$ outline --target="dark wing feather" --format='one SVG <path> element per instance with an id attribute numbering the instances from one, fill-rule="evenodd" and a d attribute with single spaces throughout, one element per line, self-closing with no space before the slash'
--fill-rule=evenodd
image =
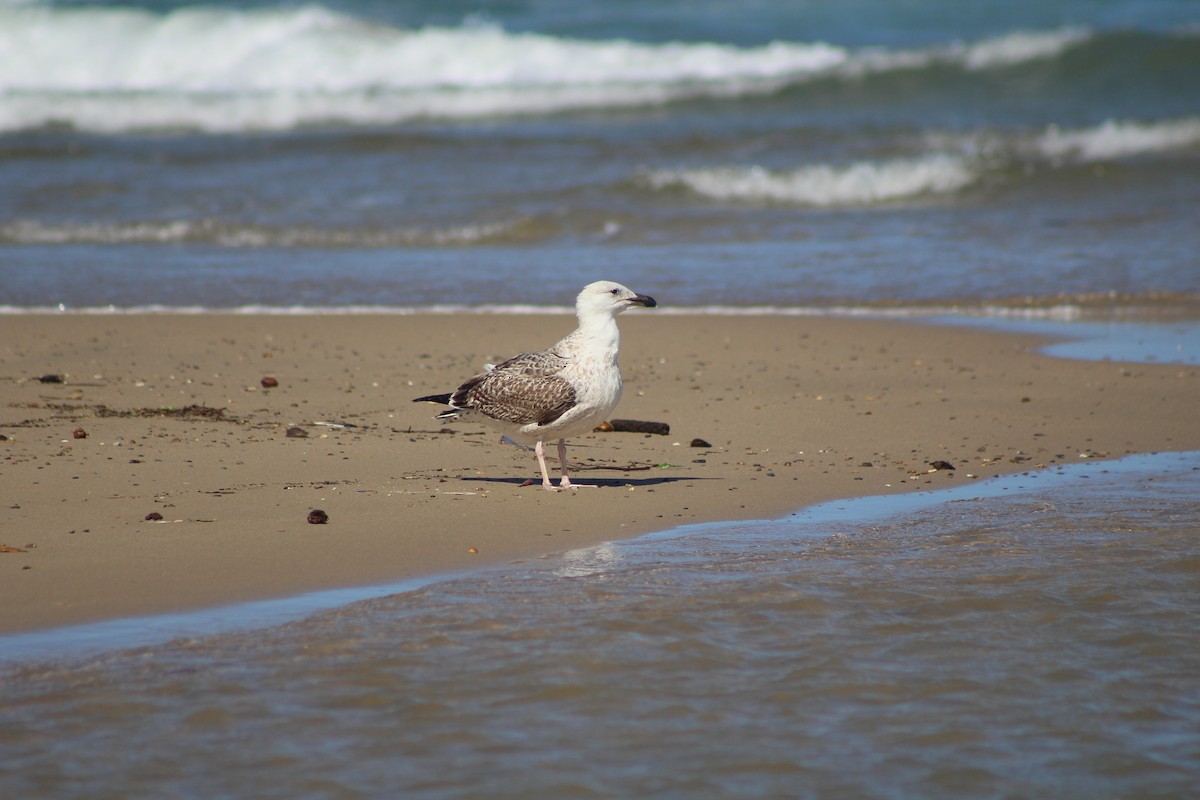
<path id="1" fill-rule="evenodd" d="M 494 419 L 522 425 L 533 423 L 544 425 L 556 420 L 577 403 L 574 388 L 560 374 L 567 363 L 568 359 L 551 352 L 518 355 L 498 365 L 490 371 L 471 378 L 452 395 L 451 402 L 455 407 L 478 411 Z"/>

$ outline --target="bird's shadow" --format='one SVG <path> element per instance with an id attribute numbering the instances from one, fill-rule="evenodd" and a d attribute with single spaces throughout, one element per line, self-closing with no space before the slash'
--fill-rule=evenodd
<path id="1" fill-rule="evenodd" d="M 649 487 L 669 484 L 678 482 L 719 480 L 718 478 L 706 477 L 673 477 L 663 476 L 648 478 L 578 478 L 579 483 L 602 488 Z M 534 486 L 541 488 L 541 478 L 531 479 L 502 477 L 460 477 L 461 481 L 507 484 L 519 487 L 528 486 Z"/>

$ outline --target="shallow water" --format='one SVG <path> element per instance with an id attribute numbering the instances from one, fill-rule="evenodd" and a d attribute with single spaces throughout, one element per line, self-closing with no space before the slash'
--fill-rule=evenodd
<path id="1" fill-rule="evenodd" d="M 1153 364 L 1200 364 L 1200 322 L 1192 320 L 1159 320 L 1151 322 L 1137 319 L 1111 319 L 1105 322 L 1083 319 L 1056 320 L 1044 318 L 1016 319 L 1002 314 L 998 316 L 939 317 L 935 320 L 943 324 L 968 325 L 1011 333 L 1026 333 L 1050 337 L 1054 340 L 1041 348 L 1041 352 L 1055 357 L 1082 360 Z"/>
<path id="2" fill-rule="evenodd" d="M 8 797 L 218 796 L 252 793 L 292 797 L 768 796 L 925 797 L 1187 797 L 1200 771 L 1200 514 L 1200 453 L 1137 457 L 1005 478 L 944 493 L 834 503 L 771 522 L 705 525 L 516 565 L 350 605 L 269 629 L 221 634 L 77 659 L 10 665 L 3 674 L 0 786 Z"/>

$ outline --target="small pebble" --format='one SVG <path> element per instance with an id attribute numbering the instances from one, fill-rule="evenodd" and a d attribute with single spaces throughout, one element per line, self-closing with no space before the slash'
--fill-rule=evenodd
<path id="1" fill-rule="evenodd" d="M 308 432 L 300 427 L 294 426 L 288 428 L 286 432 L 286 437 L 291 438 L 308 438 Z"/>
<path id="2" fill-rule="evenodd" d="M 163 516 L 157 512 L 152 512 L 148 514 L 143 518 L 147 521 L 159 521 L 163 520 Z"/>
<path id="3" fill-rule="evenodd" d="M 62 375 L 54 374 L 46 374 L 39 377 L 38 379 L 41 383 L 48 384 L 60 384 L 64 382 L 64 379 Z"/>
<path id="4" fill-rule="evenodd" d="M 947 461 L 939 460 L 938 461 L 930 462 L 930 466 L 935 470 L 955 470 L 954 465 Z"/>
<path id="5" fill-rule="evenodd" d="M 261 383 L 262 387 L 267 388 L 273 388 L 278 386 L 278 380 L 274 377 L 270 376 L 266 376 L 261 379 Z"/>
<path id="6" fill-rule="evenodd" d="M 316 509 L 308 513 L 307 520 L 309 524 L 327 524 L 329 517 L 328 515 L 324 510 Z"/>
<path id="7" fill-rule="evenodd" d="M 72 434 L 74 439 L 84 439 L 88 437 L 86 430 L 81 427 L 79 427 L 74 430 Z"/>
<path id="8" fill-rule="evenodd" d="M 695 438 L 690 442 L 690 446 L 696 448 L 711 448 L 712 446 L 709 442 L 703 439 L 699 438 Z"/>

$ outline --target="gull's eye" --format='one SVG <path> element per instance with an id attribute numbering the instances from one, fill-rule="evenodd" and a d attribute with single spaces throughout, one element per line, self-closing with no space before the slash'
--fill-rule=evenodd
<path id="1" fill-rule="evenodd" d="M 614 288 L 609 291 L 613 295 L 617 295 L 620 293 L 620 289 Z"/>

